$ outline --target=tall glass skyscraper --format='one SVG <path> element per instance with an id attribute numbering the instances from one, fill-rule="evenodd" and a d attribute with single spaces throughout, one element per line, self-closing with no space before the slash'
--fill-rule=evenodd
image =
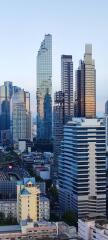
<path id="1" fill-rule="evenodd" d="M 76 81 L 75 98 L 75 116 L 78 117 L 95 118 L 96 116 L 96 76 L 95 63 L 92 57 L 92 45 L 90 44 L 86 44 L 85 47 L 84 61 L 80 61 L 80 64 L 77 71 L 76 72 Z"/>
<path id="2" fill-rule="evenodd" d="M 37 139 L 40 140 L 50 140 L 52 135 L 52 35 L 48 34 L 46 35 L 45 35 L 44 39 L 41 44 L 40 48 L 38 52 L 37 59 Z"/>
<path id="3" fill-rule="evenodd" d="M 63 113 L 63 105 L 64 101 L 63 96 L 63 92 L 61 91 L 57 91 L 56 93 L 55 91 L 54 99 L 53 116 L 53 129 L 54 145 L 54 158 L 55 170 L 57 174 L 58 172 L 58 157 L 60 154 L 60 150 L 61 142 L 63 138 L 63 116 L 64 118 Z"/>
<path id="4" fill-rule="evenodd" d="M 61 58 L 61 84 L 62 90 L 64 97 L 63 112 L 64 116 L 63 117 L 64 119 L 63 120 L 65 125 L 69 120 L 71 120 L 73 116 L 73 66 L 72 55 L 62 55 Z"/>
<path id="5" fill-rule="evenodd" d="M 0 86 L 0 142 L 5 143 L 10 140 L 10 123 L 11 125 L 10 116 L 10 103 L 12 95 L 13 89 L 12 82 L 6 81 L 8 82 L 4 82 L 4 85 Z"/>

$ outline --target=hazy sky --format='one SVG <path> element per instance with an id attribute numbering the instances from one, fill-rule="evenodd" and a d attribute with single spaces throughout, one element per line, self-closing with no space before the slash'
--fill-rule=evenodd
<path id="1" fill-rule="evenodd" d="M 53 84 L 54 90 L 60 89 L 60 58 L 61 54 L 73 54 L 74 70 L 77 68 L 79 59 L 83 57 L 85 43 L 92 43 L 93 47 L 93 56 L 95 60 L 97 73 L 97 111 L 104 111 L 104 104 L 108 97 L 108 0 L 36 0 L 0 0 L 0 85 L 5 81 L 13 81 L 13 83 L 31 92 L 32 102 L 32 110 L 35 106 L 36 73 L 36 57 L 40 44 L 44 37 L 44 33 L 51 33 L 53 37 Z"/>

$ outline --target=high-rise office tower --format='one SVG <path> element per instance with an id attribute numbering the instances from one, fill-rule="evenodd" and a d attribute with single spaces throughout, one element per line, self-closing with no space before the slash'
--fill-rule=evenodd
<path id="1" fill-rule="evenodd" d="M 41 44 L 40 48 L 38 52 L 37 59 L 37 139 L 40 140 L 50 140 L 52 136 L 52 36 L 53 35 L 47 34 Z"/>
<path id="2" fill-rule="evenodd" d="M 78 70 L 76 71 L 75 80 L 75 95 L 74 116 L 79 117 L 84 117 L 85 115 L 85 66 L 84 61 L 81 60 L 79 64 Z"/>
<path id="3" fill-rule="evenodd" d="M 85 65 L 85 117 L 91 118 L 96 117 L 96 76 L 95 63 L 93 59 L 92 58 L 92 45 L 90 44 L 86 44 L 85 47 L 84 63 Z"/>
<path id="4" fill-rule="evenodd" d="M 73 120 L 67 123 L 64 128 L 64 135 L 63 140 L 61 146 L 61 154 L 59 158 L 59 197 L 61 208 L 65 211 L 74 210 L 78 215 L 78 217 L 94 212 L 104 214 L 106 214 L 106 166 L 105 131 L 105 126 L 102 119 L 73 118 Z"/>
<path id="5" fill-rule="evenodd" d="M 54 101 L 53 116 L 53 120 L 54 122 L 53 127 L 54 131 L 53 129 L 54 145 L 54 153 L 55 167 L 55 171 L 58 172 L 58 157 L 60 154 L 60 147 L 63 136 L 63 92 L 61 91 L 59 91 L 55 93 L 54 97 Z"/>
<path id="6" fill-rule="evenodd" d="M 22 89 L 18 89 L 20 90 L 15 93 L 14 94 L 12 98 L 12 118 L 13 126 L 12 124 L 13 134 L 13 142 L 16 143 L 17 143 L 19 139 L 31 140 L 31 120 L 30 103 L 30 93 L 28 92 L 26 92 Z"/>
<path id="7" fill-rule="evenodd" d="M 12 83 L 13 82 L 4 82 L 4 85 L 0 86 L 0 140 L 2 143 L 6 143 L 6 142 L 11 140 L 11 136 L 10 138 L 11 133 L 10 129 L 11 127 L 10 110 L 10 103 L 12 95 L 13 90 Z"/>
<path id="8" fill-rule="evenodd" d="M 73 68 L 72 55 L 62 55 L 61 58 L 61 88 L 62 90 L 55 93 L 54 106 L 54 113 L 53 117 L 54 123 L 54 132 L 53 130 L 54 138 L 54 148 L 55 172 L 58 173 L 58 157 L 60 153 L 60 149 L 61 141 L 63 137 L 63 127 L 68 121 L 72 119 L 74 110 L 73 107 Z"/>
<path id="9" fill-rule="evenodd" d="M 94 60 L 92 58 L 92 45 L 90 44 L 86 44 L 85 47 L 84 61 L 80 61 L 80 64 L 78 69 L 76 72 L 76 80 L 75 99 L 75 116 L 78 117 L 95 118 L 96 116 L 96 73 Z"/>
<path id="10" fill-rule="evenodd" d="M 64 117 L 64 124 L 68 122 L 67 121 L 71 119 L 72 118 L 74 109 L 73 108 L 73 66 L 72 55 L 62 55 L 61 58 L 61 85 L 62 91 L 64 95 L 64 101 L 63 105 L 64 104 L 63 109 L 64 113 L 63 111 Z"/>
<path id="11" fill-rule="evenodd" d="M 108 99 L 105 103 L 105 114 L 108 114 Z"/>
<path id="12" fill-rule="evenodd" d="M 105 103 L 105 113 L 104 117 L 106 129 L 106 151 L 108 154 L 108 99 Z M 107 164 L 107 169 L 108 167 L 108 162 Z"/>

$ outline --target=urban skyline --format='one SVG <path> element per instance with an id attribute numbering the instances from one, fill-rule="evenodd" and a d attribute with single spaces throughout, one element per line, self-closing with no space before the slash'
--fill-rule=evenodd
<path id="1" fill-rule="evenodd" d="M 84 50 L 83 46 L 88 42 L 92 43 L 93 47 L 94 57 L 96 61 L 97 77 L 97 111 L 103 111 L 105 101 L 107 100 L 107 89 L 104 88 L 104 83 L 107 87 L 107 50 L 104 46 L 107 46 L 107 24 L 108 20 L 107 13 L 107 2 L 106 0 L 102 3 L 97 1 L 92 1 L 88 3 L 85 0 L 80 3 L 69 1 L 69 5 L 64 1 L 50 4 L 47 0 L 41 7 L 41 3 L 25 1 L 16 3 L 11 0 L 9 4 L 6 0 L 1 3 L 0 12 L 1 10 L 0 19 L 1 17 L 0 27 L 1 31 L 0 48 L 1 55 L 0 64 L 0 74 L 1 84 L 5 81 L 12 81 L 16 84 L 22 87 L 23 85 L 26 90 L 31 92 L 32 103 L 34 103 L 36 83 L 36 54 L 39 48 L 40 43 L 45 33 L 51 33 L 53 37 L 53 84 L 54 92 L 60 88 L 60 58 L 62 54 L 73 54 L 74 69 L 74 73 L 77 68 L 79 59 L 82 57 Z M 67 22 L 72 23 L 72 30 L 71 32 Z M 32 111 L 35 112 L 35 104 L 32 105 Z M 92 12 L 92 16 L 88 11 L 88 9 Z M 67 16 L 65 21 L 63 16 Z M 41 9 L 41 13 L 37 9 Z M 71 14 L 71 9 L 74 12 Z M 58 27 L 56 28 L 57 23 L 58 23 Z M 41 20 L 41 14 L 43 20 Z M 98 6 L 98 12 L 97 9 L 97 4 Z M 103 95 L 101 92 L 102 88 Z"/>
<path id="2" fill-rule="evenodd" d="M 100 2 L 92 0 L 88 2 L 86 0 L 78 1 L 66 0 L 52 1 L 48 0 L 44 1 L 28 0 L 0 0 L 0 47 L 0 239 L 36 239 L 40 238 L 45 239 L 76 239 L 91 240 L 108 239 L 108 95 L 107 91 L 108 85 L 107 58 L 108 52 L 107 47 L 108 37 L 107 33 L 108 17 L 107 13 L 108 5 L 107 0 Z"/>

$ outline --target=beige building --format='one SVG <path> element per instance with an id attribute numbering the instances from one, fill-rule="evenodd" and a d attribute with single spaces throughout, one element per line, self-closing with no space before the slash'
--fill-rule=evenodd
<path id="1" fill-rule="evenodd" d="M 35 182 L 35 178 L 24 178 L 23 181 L 18 181 L 17 186 L 17 221 L 20 222 L 23 220 L 31 219 L 31 220 L 35 221 L 39 221 L 39 205 L 40 199 L 39 201 L 40 190 L 37 186 Z"/>

